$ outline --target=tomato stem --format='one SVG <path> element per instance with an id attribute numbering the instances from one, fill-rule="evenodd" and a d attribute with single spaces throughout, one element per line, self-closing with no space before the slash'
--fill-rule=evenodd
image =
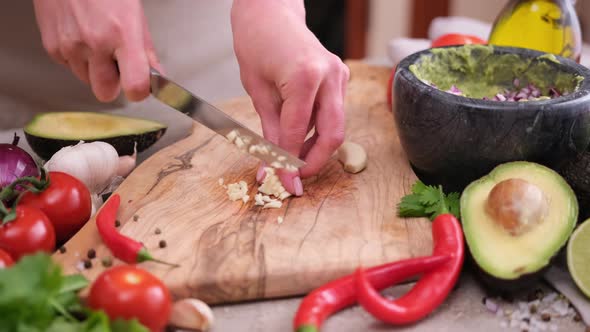
<path id="1" fill-rule="evenodd" d="M 14 220 L 16 218 L 16 214 L 15 209 L 12 209 L 12 211 L 10 211 L 3 205 L 5 204 L 0 201 L 0 215 L 1 225 L 3 225 Z"/>
<path id="2" fill-rule="evenodd" d="M 22 177 L 17 179 L 7 186 L 3 188 L 0 192 L 0 201 L 8 201 L 12 199 L 20 193 L 16 190 L 16 186 L 20 185 L 25 188 L 25 189 L 34 193 L 40 193 L 50 186 L 50 181 L 44 168 L 39 166 L 40 178 L 32 177 L 33 176 Z"/>

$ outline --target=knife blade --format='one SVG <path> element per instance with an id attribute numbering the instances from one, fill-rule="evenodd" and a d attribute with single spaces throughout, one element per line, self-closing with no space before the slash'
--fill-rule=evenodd
<path id="1" fill-rule="evenodd" d="M 270 142 L 259 135 L 225 113 L 187 90 L 173 81 L 164 76 L 155 69 L 151 68 L 150 73 L 151 94 L 157 99 L 163 103 L 188 116 L 210 129 L 223 136 L 235 145 L 241 150 L 250 154 L 265 162 L 269 165 L 275 168 L 285 168 L 292 171 L 298 168 L 305 166 L 305 162 L 294 156 L 278 146 Z"/>

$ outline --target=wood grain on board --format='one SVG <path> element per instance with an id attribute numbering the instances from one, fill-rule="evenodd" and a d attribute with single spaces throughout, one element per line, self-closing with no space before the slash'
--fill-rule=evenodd
<path id="1" fill-rule="evenodd" d="M 163 279 L 175 297 L 194 296 L 210 303 L 223 303 L 303 294 L 328 281 L 352 272 L 360 265 L 368 266 L 431 253 L 432 243 L 430 224 L 426 220 L 398 219 L 395 208 L 401 197 L 408 192 L 416 178 L 407 161 L 398 139 L 391 113 L 386 104 L 386 91 L 390 68 L 369 66 L 358 62 L 349 62 L 351 77 L 346 100 L 347 122 L 347 138 L 364 146 L 369 156 L 368 168 L 356 175 L 346 173 L 334 157 L 318 176 L 304 181 L 304 197 L 287 199 L 281 209 L 262 209 L 251 201 L 247 203 L 229 201 L 224 188 L 217 183 L 220 177 L 228 183 L 244 180 L 248 182 L 252 198 L 256 192 L 255 175 L 258 164 L 257 160 L 237 150 L 224 139 L 199 124 L 195 124 L 193 133 L 187 138 L 161 150 L 137 167 L 118 189 L 122 203 L 119 215 L 121 232 L 143 242 L 153 255 L 161 259 L 182 264 L 180 268 L 172 269 L 149 261 L 139 265 Z M 88 249 L 95 248 L 98 256 L 92 268 L 81 272 L 92 280 L 103 270 L 99 258 L 111 255 L 101 242 L 94 222 L 93 218 L 66 244 L 67 253 L 54 255 L 67 272 L 76 272 Z M 248 97 L 221 104 L 222 109 L 260 133 L 260 124 Z M 168 243 L 163 250 L 157 245 L 161 239 Z M 276 222 L 279 216 L 285 217 L 283 223 Z M 157 227 L 162 234 L 154 234 Z"/>

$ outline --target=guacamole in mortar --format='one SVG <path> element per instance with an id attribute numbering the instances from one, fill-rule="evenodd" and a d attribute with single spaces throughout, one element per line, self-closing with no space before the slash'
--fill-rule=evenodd
<path id="1" fill-rule="evenodd" d="M 549 95 L 556 90 L 563 94 L 573 93 L 583 80 L 581 76 L 564 71 L 560 66 L 560 62 L 555 56 L 548 54 L 533 58 L 524 57 L 517 54 L 495 54 L 493 46 L 489 45 L 465 45 L 460 47 L 432 49 L 430 54 L 421 56 L 417 62 L 409 67 L 410 71 L 419 79 L 444 91 L 454 91 L 458 89 L 464 97 L 490 99 L 498 94 L 514 88 L 516 79 L 520 86 L 532 85 L 538 88 L 543 95 Z"/>

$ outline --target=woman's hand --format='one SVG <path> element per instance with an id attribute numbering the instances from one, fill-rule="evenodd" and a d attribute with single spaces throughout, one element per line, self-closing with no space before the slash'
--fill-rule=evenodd
<path id="1" fill-rule="evenodd" d="M 90 84 L 98 100 L 105 102 L 113 101 L 119 94 L 121 87 L 129 100 L 134 101 L 142 100 L 149 95 L 149 65 L 161 70 L 153 46 L 140 0 L 34 0 L 35 13 L 45 49 L 55 61 L 69 67 L 80 80 Z"/>
<path id="2" fill-rule="evenodd" d="M 343 143 L 345 128 L 343 104 L 349 73 L 348 69 L 337 56 L 326 50 L 306 26 L 303 0 L 235 0 L 232 9 L 232 26 L 234 38 L 234 47 L 240 66 L 242 83 L 250 96 L 260 117 L 265 138 L 306 161 L 307 165 L 295 173 L 279 172 L 283 184 L 288 191 L 298 196 L 303 194 L 302 178 L 312 176 L 318 173 L 335 151 Z M 261 167 L 257 176 L 258 182 L 265 176 Z M 307 135 L 315 126 L 315 131 L 312 137 L 306 140 Z"/>

